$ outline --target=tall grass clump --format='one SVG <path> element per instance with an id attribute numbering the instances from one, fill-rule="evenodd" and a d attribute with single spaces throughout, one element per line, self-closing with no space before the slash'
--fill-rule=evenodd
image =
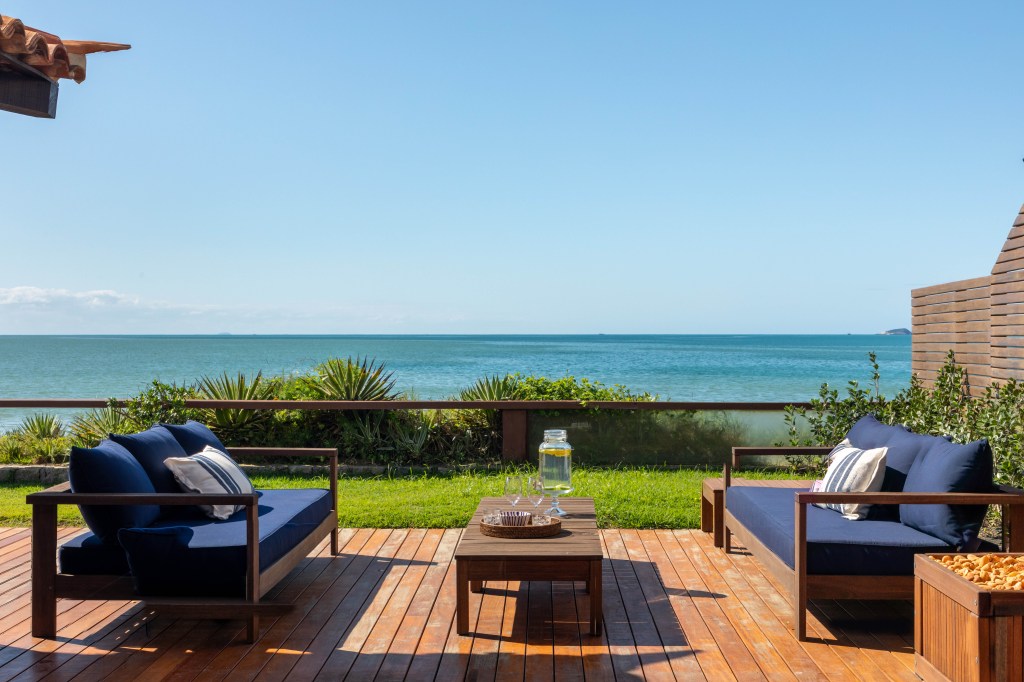
<path id="1" fill-rule="evenodd" d="M 58 464 L 66 462 L 71 443 L 67 427 L 61 419 L 54 414 L 36 413 L 25 417 L 17 428 L 8 433 L 0 435 L 0 462 L 7 463 Z"/>

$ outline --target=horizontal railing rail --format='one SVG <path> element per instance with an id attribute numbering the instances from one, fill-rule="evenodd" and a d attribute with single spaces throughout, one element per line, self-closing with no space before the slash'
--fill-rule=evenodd
<path id="1" fill-rule="evenodd" d="M 502 457 L 510 461 L 520 461 L 526 457 L 529 413 L 539 411 L 566 411 L 594 409 L 640 411 L 713 411 L 780 412 L 790 406 L 804 409 L 812 407 L 809 402 L 748 402 L 638 401 L 513 400 L 399 400 L 377 401 L 287 400 L 232 400 L 188 399 L 183 402 L 187 407 L 205 409 L 350 411 L 433 410 L 483 409 L 500 411 L 502 423 Z M 129 401 L 122 399 L 49 399 L 12 398 L 0 400 L 0 408 L 81 409 L 105 408 L 113 402 L 116 406 L 125 406 Z"/>
<path id="2" fill-rule="evenodd" d="M 781 411 L 787 407 L 810 408 L 812 404 L 805 402 L 763 402 L 621 401 L 527 400 L 486 401 L 434 400 L 343 401 L 323 400 L 234 400 L 188 399 L 183 402 L 188 407 L 211 409 L 281 410 L 347 410 L 366 411 L 452 409 L 539 410 L 569 410 L 592 409 L 682 411 Z M 111 401 L 103 399 L 15 399 L 0 399 L 0 408 L 16 408 L 85 409 L 107 407 Z M 113 399 L 118 406 L 124 406 L 129 401 L 122 399 Z"/>

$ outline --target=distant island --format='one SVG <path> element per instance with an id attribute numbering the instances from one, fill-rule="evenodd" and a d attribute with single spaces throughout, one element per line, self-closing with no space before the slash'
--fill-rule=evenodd
<path id="1" fill-rule="evenodd" d="M 897 328 L 888 330 L 881 333 L 883 335 L 912 335 L 912 333 L 909 329 L 905 328 Z"/>

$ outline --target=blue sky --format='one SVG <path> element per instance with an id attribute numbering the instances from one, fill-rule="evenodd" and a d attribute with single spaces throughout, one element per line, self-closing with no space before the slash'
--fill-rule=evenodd
<path id="1" fill-rule="evenodd" d="M 0 333 L 869 333 L 910 324 L 910 289 L 988 274 L 1024 198 L 1024 97 L 1019 30 L 1024 23 L 1024 3 L 882 2 L 842 3 L 514 2 L 90 2 L 6 0 L 1 11 L 61 37 L 130 42 L 132 51 L 89 57 L 86 83 L 63 82 L 56 121 L 0 113 L 0 138 L 7 158 L 0 229 Z"/>

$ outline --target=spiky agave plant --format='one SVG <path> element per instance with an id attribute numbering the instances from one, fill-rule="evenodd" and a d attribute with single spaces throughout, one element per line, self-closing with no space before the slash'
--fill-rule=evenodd
<path id="1" fill-rule="evenodd" d="M 513 400 L 523 398 L 518 375 L 509 374 L 502 377 L 495 375 L 479 379 L 472 385 L 460 392 L 459 398 L 464 401 L 494 401 Z M 496 410 L 480 410 L 487 422 L 489 431 L 493 433 L 500 431 L 500 413 Z"/>
<path id="2" fill-rule="evenodd" d="M 398 398 L 398 394 L 395 390 L 396 381 L 392 372 L 385 371 L 385 363 L 376 364 L 375 360 L 345 358 L 347 359 L 331 358 L 316 367 L 317 379 L 314 385 L 315 391 L 322 399 L 344 401 L 379 401 L 394 400 Z"/>
<path id="3" fill-rule="evenodd" d="M 197 383 L 197 391 L 201 398 L 216 400 L 272 400 L 275 396 L 275 386 L 273 382 L 265 381 L 260 371 L 251 379 L 242 373 L 232 377 L 226 372 L 218 377 L 203 376 Z M 226 430 L 235 430 L 264 423 L 274 416 L 272 412 L 263 410 L 221 409 L 211 409 L 203 411 L 208 421 L 218 428 Z"/>
<path id="4" fill-rule="evenodd" d="M 521 395 L 518 375 L 510 374 L 503 377 L 496 375 L 479 379 L 472 385 L 460 392 L 459 399 L 465 401 L 494 401 L 519 399 Z"/>
<path id="5" fill-rule="evenodd" d="M 18 432 L 27 437 L 34 440 L 40 440 L 65 437 L 67 430 L 66 425 L 57 415 L 46 413 L 37 413 L 25 417 L 18 428 Z"/>
<path id="6" fill-rule="evenodd" d="M 101 409 L 97 409 L 77 416 L 73 419 L 70 427 L 73 441 L 77 446 L 93 447 L 112 433 L 123 433 L 133 431 L 134 427 L 124 411 L 112 406 Z"/>

